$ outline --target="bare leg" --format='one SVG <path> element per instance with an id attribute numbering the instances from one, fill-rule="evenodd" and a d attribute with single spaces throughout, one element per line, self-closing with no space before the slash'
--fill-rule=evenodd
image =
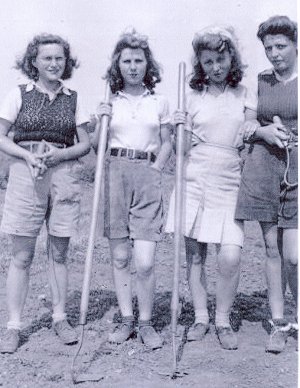
<path id="1" fill-rule="evenodd" d="M 298 229 L 283 229 L 283 254 L 289 286 L 296 304 L 297 304 L 298 290 Z"/>
<path id="2" fill-rule="evenodd" d="M 139 318 L 143 321 L 147 321 L 151 319 L 152 313 L 154 295 L 155 285 L 154 262 L 155 258 L 156 242 L 150 241 L 138 240 L 134 240 L 134 256 L 135 264 L 137 272 L 137 293 L 139 305 Z"/>
<path id="3" fill-rule="evenodd" d="M 131 253 L 128 238 L 122 239 L 113 239 L 109 240 L 110 247 L 112 259 L 113 273 L 114 282 L 119 306 L 121 313 L 123 317 L 133 316 L 132 299 L 131 275 L 130 270 Z"/>
<path id="4" fill-rule="evenodd" d="M 197 312 L 199 312 L 198 316 L 199 315 L 203 315 L 202 318 L 198 317 L 199 322 L 208 323 L 207 302 L 207 289 L 205 268 L 204 267 L 206 259 L 207 251 L 207 244 L 199 243 L 194 239 L 185 237 L 185 242 L 186 248 L 187 270 L 187 276 L 192 296 L 193 304 L 195 312 L 196 318 L 196 324 L 197 322 Z"/>
<path id="5" fill-rule="evenodd" d="M 216 326 L 229 326 L 229 315 L 237 290 L 239 282 L 240 268 L 241 247 L 234 245 L 221 245 L 218 255 L 218 277 L 216 291 Z"/>
<path id="6" fill-rule="evenodd" d="M 69 243 L 69 237 L 57 237 L 50 235 L 48 237 L 48 248 L 49 270 L 49 277 L 52 296 L 53 308 L 53 329 L 63 343 L 69 345 L 77 343 L 77 332 L 69 325 L 65 311 L 68 285 L 68 271 L 66 263 L 67 254 Z"/>
<path id="7" fill-rule="evenodd" d="M 278 249 L 277 237 L 278 229 L 276 224 L 270 223 L 260 223 L 266 248 L 266 275 L 268 287 L 269 301 L 270 306 L 273 319 L 283 319 L 283 295 L 282 290 L 281 267 L 281 258 Z"/>
<path id="8" fill-rule="evenodd" d="M 35 237 L 13 236 L 12 238 L 13 254 L 13 258 L 10 264 L 7 280 L 7 299 L 9 318 L 9 322 L 13 325 L 21 322 L 21 317 L 24 307 L 29 285 L 29 274 L 30 268 L 34 254 L 36 239 Z"/>
<path id="9" fill-rule="evenodd" d="M 284 262 L 283 251 L 283 229 L 278 229 L 278 236 L 277 240 L 279 253 L 281 258 L 281 271 L 282 287 L 283 297 L 285 296 L 287 284 L 288 279 L 287 278 L 287 270 L 286 266 Z"/>
<path id="10" fill-rule="evenodd" d="M 53 308 L 53 314 L 54 320 L 61 320 L 66 318 L 65 313 L 66 300 L 67 296 L 68 280 L 68 272 L 66 262 L 67 254 L 69 243 L 69 237 L 57 237 L 50 235 L 48 237 L 48 247 L 49 269 L 49 277 L 52 296 Z"/>
<path id="11" fill-rule="evenodd" d="M 229 319 L 230 310 L 232 306 L 236 293 L 239 281 L 240 265 L 241 247 L 236 245 L 229 244 L 227 245 L 221 245 L 218 254 L 218 275 L 216 291 L 216 315 L 215 320 L 216 328 L 216 332 L 220 343 L 223 348 L 229 350 L 233 350 L 238 348 L 238 342 L 236 334 L 232 330 Z"/>
<path id="12" fill-rule="evenodd" d="M 154 349 L 160 348 L 162 345 L 162 341 L 159 335 L 155 331 L 151 324 L 155 285 L 154 263 L 155 259 L 156 242 L 152 241 L 138 240 L 134 240 L 134 257 L 137 274 L 137 292 L 139 307 L 139 337 L 144 344 L 149 348 Z"/>

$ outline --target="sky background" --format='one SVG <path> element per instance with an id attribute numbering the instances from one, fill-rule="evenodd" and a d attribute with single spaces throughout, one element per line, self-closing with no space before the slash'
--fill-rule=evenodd
<path id="1" fill-rule="evenodd" d="M 148 35 L 150 46 L 156 59 L 163 66 L 163 80 L 156 90 L 166 95 L 170 102 L 171 111 L 175 109 L 177 104 L 178 65 L 182 61 L 186 61 L 188 74 L 191 70 L 192 40 L 195 32 L 211 24 L 226 23 L 233 26 L 239 41 L 243 60 L 248 66 L 244 83 L 249 86 L 255 81 L 256 73 L 270 66 L 265 57 L 262 46 L 256 37 L 258 25 L 269 17 L 278 14 L 289 16 L 293 20 L 297 19 L 296 0 L 26 0 L 1 1 L 0 32 L 2 43 L 0 67 L 1 73 L 0 101 L 11 88 L 24 81 L 22 74 L 13 68 L 17 57 L 22 55 L 28 43 L 34 35 L 45 32 L 58 34 L 69 41 L 73 53 L 80 61 L 80 68 L 75 71 L 68 85 L 76 90 L 81 94 L 86 109 L 90 112 L 94 112 L 98 103 L 103 99 L 104 87 L 103 76 L 110 62 L 111 53 L 120 34 L 129 26 L 135 27 L 139 33 Z"/>

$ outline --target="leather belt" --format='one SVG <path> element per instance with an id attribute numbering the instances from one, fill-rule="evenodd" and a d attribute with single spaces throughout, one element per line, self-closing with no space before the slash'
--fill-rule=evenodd
<path id="1" fill-rule="evenodd" d="M 148 160 L 154 163 L 156 159 L 156 155 L 151 152 L 146 152 L 133 149 L 119 148 L 111 148 L 110 151 L 110 155 L 113 156 L 125 157 L 129 159 L 143 159 Z"/>

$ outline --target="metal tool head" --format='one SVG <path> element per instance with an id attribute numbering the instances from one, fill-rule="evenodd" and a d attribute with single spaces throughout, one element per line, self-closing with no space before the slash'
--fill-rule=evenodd
<path id="1" fill-rule="evenodd" d="M 184 377 L 188 375 L 188 373 L 186 372 L 182 372 L 178 370 L 170 372 L 158 372 L 159 375 L 163 376 L 168 377 L 173 380 L 175 379 Z"/>
<path id="2" fill-rule="evenodd" d="M 90 373 L 81 373 L 77 375 L 76 376 L 73 372 L 72 375 L 72 381 L 74 385 L 81 383 L 90 382 L 98 382 L 103 379 L 104 379 L 104 376 L 99 374 Z"/>

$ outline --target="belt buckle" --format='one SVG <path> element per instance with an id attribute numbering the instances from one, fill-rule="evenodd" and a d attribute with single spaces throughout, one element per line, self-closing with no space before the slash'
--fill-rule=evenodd
<path id="1" fill-rule="evenodd" d="M 135 159 L 136 151 L 135 149 L 126 149 L 126 157 L 129 159 Z"/>

